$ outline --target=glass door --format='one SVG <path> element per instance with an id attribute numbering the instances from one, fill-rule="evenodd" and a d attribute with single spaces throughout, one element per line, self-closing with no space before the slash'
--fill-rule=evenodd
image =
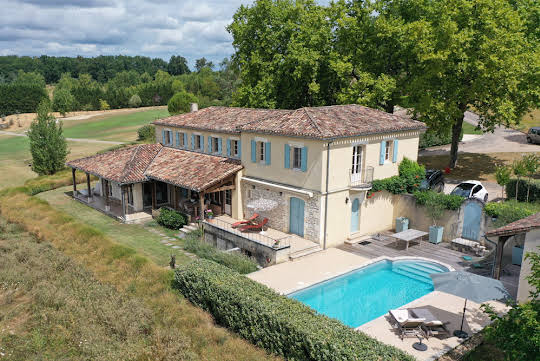
<path id="1" fill-rule="evenodd" d="M 360 145 L 355 145 L 357 146 L 353 146 L 352 164 L 351 173 L 351 182 L 353 183 L 357 182 L 361 182 L 362 162 L 362 146 Z"/>

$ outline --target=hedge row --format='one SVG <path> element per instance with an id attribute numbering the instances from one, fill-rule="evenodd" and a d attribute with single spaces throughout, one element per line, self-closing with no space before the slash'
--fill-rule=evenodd
<path id="1" fill-rule="evenodd" d="M 428 131 L 420 135 L 419 142 L 419 149 L 423 149 L 434 146 L 446 145 L 451 143 L 452 139 L 452 135 L 451 131 L 439 135 L 436 131 Z M 463 130 L 460 136 L 460 142 L 463 137 Z"/>
<path id="2" fill-rule="evenodd" d="M 297 301 L 278 294 L 269 288 L 249 279 L 230 269 L 207 260 L 197 260 L 177 270 L 173 284 L 188 300 L 212 314 L 217 323 L 226 327 L 248 340 L 272 353 L 294 360 L 414 360 L 411 356 L 391 346 L 386 345 L 360 332 L 355 331 L 336 320 L 317 313 L 312 309 Z"/>
<path id="3" fill-rule="evenodd" d="M 492 202 L 486 204 L 484 209 L 486 213 L 496 219 L 495 226 L 502 226 L 527 217 L 536 213 L 540 212 L 540 203 L 532 203 L 518 202 L 514 200 L 509 200 L 507 201 L 498 203 Z"/>
<path id="4" fill-rule="evenodd" d="M 31 113 L 35 112 L 39 103 L 44 99 L 49 99 L 45 88 L 38 85 L 26 84 L 0 84 L 0 116 L 5 116 L 18 113 Z"/>
<path id="5" fill-rule="evenodd" d="M 529 195 L 529 202 L 533 202 L 540 201 L 540 179 L 532 179 L 530 182 L 526 179 L 522 179 L 519 181 L 518 192 L 518 201 L 527 202 L 527 192 L 528 186 L 530 186 Z M 512 179 L 506 186 L 506 190 L 507 198 L 511 199 L 515 199 L 516 193 L 516 187 L 517 179 Z"/>
<path id="6" fill-rule="evenodd" d="M 460 196 L 441 193 L 437 193 L 433 191 L 417 191 L 413 193 L 417 204 L 422 205 L 426 205 L 432 197 L 436 202 L 441 203 L 444 209 L 451 210 L 458 210 L 462 204 L 465 200 L 465 198 Z"/>

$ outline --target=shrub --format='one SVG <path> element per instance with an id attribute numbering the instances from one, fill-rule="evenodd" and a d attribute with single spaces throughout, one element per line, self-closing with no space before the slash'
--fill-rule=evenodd
<path id="1" fill-rule="evenodd" d="M 194 232 L 185 239 L 184 249 L 189 252 L 196 254 L 198 257 L 214 261 L 215 262 L 234 270 L 241 274 L 245 274 L 253 272 L 257 270 L 257 264 L 246 256 L 235 253 L 226 253 L 217 249 L 211 245 L 203 242 L 199 239 L 200 235 L 198 232 Z"/>
<path id="2" fill-rule="evenodd" d="M 183 226 L 187 224 L 187 220 L 186 216 L 180 213 L 170 209 L 166 208 L 161 208 L 160 213 L 157 219 L 158 224 L 170 229 L 179 229 L 183 227 Z"/>
<path id="3" fill-rule="evenodd" d="M 101 99 L 99 100 L 100 106 L 100 110 L 108 110 L 110 109 L 110 105 L 109 104 L 106 100 Z"/>
<path id="4" fill-rule="evenodd" d="M 436 133 L 438 132 L 428 130 L 428 131 L 420 135 L 419 142 L 419 148 L 422 149 L 429 147 L 450 144 L 452 139 L 451 131 L 441 134 Z M 460 141 L 463 136 L 463 131 L 460 136 Z"/>
<path id="5" fill-rule="evenodd" d="M 404 183 L 406 188 L 406 192 L 412 193 L 419 188 L 421 182 L 425 177 L 425 167 L 405 157 L 399 165 L 399 176 Z"/>
<path id="6" fill-rule="evenodd" d="M 59 112 L 63 117 L 67 113 L 73 110 L 75 102 L 75 99 L 71 93 L 68 89 L 58 89 L 54 91 L 53 102 L 53 110 Z"/>
<path id="7" fill-rule="evenodd" d="M 319 314 L 304 304 L 282 295 L 223 266 L 207 260 L 197 260 L 177 270 L 173 284 L 188 300 L 212 314 L 216 322 L 226 327 L 255 344 L 264 348 L 269 352 L 280 355 L 288 359 L 301 360 L 414 360 L 411 356 L 391 346 L 386 345 L 360 332 L 355 331 L 336 320 Z"/>
<path id="8" fill-rule="evenodd" d="M 413 193 L 417 204 L 422 205 L 432 205 L 436 202 L 442 205 L 444 209 L 451 210 L 458 210 L 463 202 L 464 202 L 465 198 L 459 196 L 433 192 L 434 191 L 417 191 Z"/>
<path id="9" fill-rule="evenodd" d="M 138 138 L 139 141 L 146 141 L 152 143 L 154 143 L 156 139 L 155 136 L 155 127 L 152 125 L 146 125 L 141 127 L 137 130 Z"/>
<path id="10" fill-rule="evenodd" d="M 524 202 L 527 200 L 527 190 L 529 186 L 529 202 L 533 203 L 539 201 L 540 201 L 540 180 L 536 179 L 526 180 L 520 179 L 518 189 L 517 196 L 517 200 Z M 508 198 L 516 198 L 516 185 L 519 181 L 516 179 L 511 179 L 506 185 L 506 193 Z"/>
<path id="11" fill-rule="evenodd" d="M 401 194 L 406 193 L 406 186 L 403 181 L 399 176 L 395 176 L 383 179 L 374 180 L 372 184 L 372 188 L 369 192 L 376 192 L 380 191 L 385 190 L 393 194 Z"/>
<path id="12" fill-rule="evenodd" d="M 134 94 L 129 100 L 128 105 L 133 108 L 141 106 L 142 101 L 138 94 Z"/>
<path id="13" fill-rule="evenodd" d="M 485 205 L 485 212 L 491 216 L 497 218 L 496 225 L 501 226 L 511 223 L 520 219 L 525 218 L 540 211 L 540 203 L 534 203 L 536 204 L 514 201 L 516 200 L 510 200 L 499 203 L 492 202 Z"/>
<path id="14" fill-rule="evenodd" d="M 190 104 L 198 102 L 197 97 L 191 93 L 185 91 L 175 93 L 168 103 L 168 110 L 171 115 L 182 113 L 190 112 Z"/>

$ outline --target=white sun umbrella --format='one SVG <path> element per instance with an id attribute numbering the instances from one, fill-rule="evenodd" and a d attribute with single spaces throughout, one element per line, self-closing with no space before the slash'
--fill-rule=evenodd
<path id="1" fill-rule="evenodd" d="M 258 198 L 247 203 L 247 208 L 252 209 L 255 211 L 263 212 L 272 210 L 278 206 L 277 202 L 273 200 L 262 198 Z M 263 234 L 265 233 L 263 228 L 260 233 Z"/>

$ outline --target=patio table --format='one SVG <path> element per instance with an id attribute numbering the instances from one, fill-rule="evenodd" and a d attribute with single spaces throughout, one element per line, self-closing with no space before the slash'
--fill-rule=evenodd
<path id="1" fill-rule="evenodd" d="M 408 229 L 406 230 L 401 232 L 395 233 L 391 236 L 393 237 L 406 242 L 406 247 L 405 249 L 407 252 L 409 244 L 410 241 L 415 239 L 420 238 L 428 234 L 429 233 L 413 229 Z"/>

